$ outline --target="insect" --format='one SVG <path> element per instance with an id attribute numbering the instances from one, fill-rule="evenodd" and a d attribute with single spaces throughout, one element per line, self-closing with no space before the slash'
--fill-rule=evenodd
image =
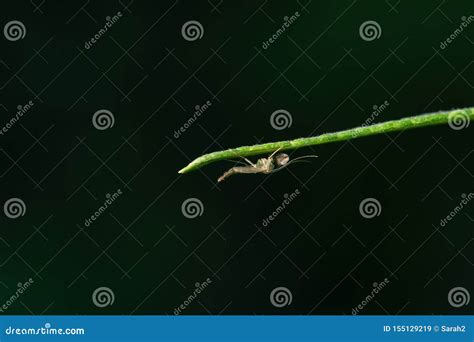
<path id="1" fill-rule="evenodd" d="M 218 182 L 221 182 L 227 178 L 235 174 L 258 174 L 256 173 L 269 174 L 280 170 L 299 160 L 312 157 L 317 158 L 317 156 L 313 155 L 304 156 L 296 158 L 290 161 L 290 157 L 284 153 L 276 153 L 281 149 L 279 149 L 274 152 L 267 158 L 259 158 L 256 164 L 252 163 L 251 161 L 244 157 L 242 158 L 247 162 L 246 166 L 239 166 L 233 167 L 227 171 L 221 176 L 218 178 Z"/>

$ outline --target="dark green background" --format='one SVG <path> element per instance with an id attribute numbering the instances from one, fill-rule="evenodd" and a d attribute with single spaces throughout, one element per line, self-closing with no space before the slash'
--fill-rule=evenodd
<path id="1" fill-rule="evenodd" d="M 26 38 L 12 43 L 0 35 L 0 115 L 2 127 L 14 114 L 16 106 L 34 100 L 35 106 L 0 140 L 1 204 L 13 196 L 23 199 L 27 207 L 25 216 L 12 220 L 0 215 L 0 303 L 15 293 L 17 283 L 32 277 L 35 283 L 6 314 L 170 314 L 193 292 L 195 284 L 211 277 L 212 283 L 183 314 L 348 314 L 371 292 L 373 283 L 388 278 L 391 282 L 361 313 L 366 314 L 468 314 L 473 304 L 453 309 L 446 298 L 450 289 L 459 285 L 473 292 L 473 203 L 444 228 L 438 224 L 461 201 L 461 194 L 473 193 L 473 127 L 458 131 L 445 126 L 374 137 L 298 151 L 293 156 L 315 153 L 320 158 L 310 164 L 300 164 L 271 176 L 241 176 L 217 185 L 215 180 L 231 163 L 217 163 L 188 175 L 177 175 L 177 170 L 202 153 L 242 145 L 306 136 L 358 126 L 369 117 L 373 106 L 388 101 L 391 105 L 377 118 L 377 122 L 426 112 L 474 105 L 474 23 L 443 51 L 439 45 L 460 25 L 462 16 L 474 15 L 473 1 L 259 1 L 207 1 L 101 2 L 20 1 L 4 3 L 0 14 L 2 27 L 11 20 L 22 20 L 27 30 Z M 91 227 L 84 227 L 84 220 L 99 207 L 106 194 L 121 188 L 124 193 Z M 261 222 L 296 188 L 302 193 L 268 228 L 261 228 Z M 262 50 L 262 42 L 268 39 L 295 10 L 302 16 L 268 50 Z M 104 108 L 114 113 L 116 125 L 106 131 L 95 130 L 91 121 L 93 113 Z M 210 100 L 213 106 L 177 140 L 172 134 L 192 116 L 193 108 Z M 102 309 L 94 305 L 91 298 L 94 289 L 106 285 L 115 292 L 115 304 Z M 293 302 L 284 308 L 273 308 L 268 295 L 278 285 L 292 290 Z M 359 203 L 367 197 L 377 198 L 382 206 L 381 216 L 368 220 L 359 215 Z M 277 109 L 289 110 L 294 121 L 290 129 L 274 131 L 268 118 Z M 204 26 L 203 38 L 190 43 L 181 37 L 181 26 L 189 20 L 197 20 Z M 368 20 L 376 20 L 382 28 L 381 38 L 367 43 L 359 37 L 359 25 Z M 201 199 L 205 209 L 196 220 L 183 217 L 181 203 L 192 196 Z M 88 51 L 83 45 L 119 10 L 124 16 Z"/>

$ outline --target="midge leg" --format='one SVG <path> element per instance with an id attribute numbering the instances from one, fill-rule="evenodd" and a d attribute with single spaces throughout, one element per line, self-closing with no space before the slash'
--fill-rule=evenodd
<path id="1" fill-rule="evenodd" d="M 248 159 L 244 157 L 242 157 L 248 164 L 254 167 L 256 167 L 256 164 L 255 164 Z"/>
<path id="2" fill-rule="evenodd" d="M 220 177 L 218 178 L 218 182 L 220 182 L 234 174 L 248 174 L 259 173 L 263 171 L 261 169 L 256 167 L 257 166 L 245 166 L 243 167 L 233 167 L 227 171 Z"/>
<path id="3" fill-rule="evenodd" d="M 269 159 L 271 159 L 277 152 L 281 150 L 281 147 L 280 147 L 272 153 L 268 158 Z"/>

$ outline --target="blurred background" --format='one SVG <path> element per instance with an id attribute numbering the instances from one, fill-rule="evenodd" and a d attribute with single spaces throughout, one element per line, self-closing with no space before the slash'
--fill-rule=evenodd
<path id="1" fill-rule="evenodd" d="M 222 161 L 182 176 L 176 171 L 203 153 L 237 146 L 309 136 L 418 114 L 474 105 L 474 5 L 472 1 L 354 1 L 174 1 L 144 2 L 107 0 L 103 1 L 17 1 L 4 4 L 0 15 L 3 34 L 0 38 L 0 205 L 0 301 L 2 314 L 465 314 L 472 311 L 473 231 L 473 124 L 433 127 L 291 151 L 291 158 L 315 153 L 319 158 L 274 174 L 235 176 L 218 185 L 216 179 L 234 164 Z"/>

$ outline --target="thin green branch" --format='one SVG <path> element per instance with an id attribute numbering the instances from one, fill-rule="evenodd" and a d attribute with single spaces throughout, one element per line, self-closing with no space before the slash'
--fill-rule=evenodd
<path id="1" fill-rule="evenodd" d="M 271 153 L 278 149 L 281 151 L 298 149 L 298 148 L 348 140 L 368 136 L 429 126 L 438 125 L 449 123 L 452 128 L 457 129 L 467 127 L 471 119 L 474 119 L 474 107 L 468 108 L 421 115 L 376 124 L 368 126 L 363 126 L 333 133 L 328 133 L 317 136 L 262 144 L 250 146 L 246 146 L 214 152 L 200 156 L 178 172 L 185 173 L 198 169 L 207 164 L 218 161 L 228 159 L 262 154 L 267 153 Z"/>

